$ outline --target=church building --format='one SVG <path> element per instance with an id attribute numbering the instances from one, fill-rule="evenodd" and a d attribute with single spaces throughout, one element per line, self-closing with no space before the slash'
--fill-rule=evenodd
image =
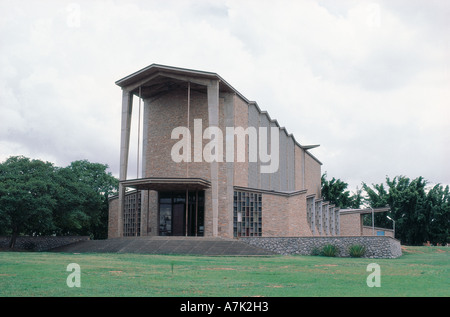
<path id="1" fill-rule="evenodd" d="M 132 236 L 194 236 L 231 238 L 244 237 L 291 237 L 340 235 L 340 214 L 338 208 L 321 200 L 321 162 L 309 151 L 319 145 L 303 145 L 254 101 L 250 101 L 216 73 L 153 64 L 117 81 L 117 85 L 122 89 L 122 104 L 119 191 L 118 195 L 110 199 L 108 238 Z M 133 97 L 137 97 L 142 108 L 142 121 L 139 160 L 139 178 L 128 178 L 127 171 L 129 162 L 131 119 L 132 111 L 137 111 L 137 105 L 133 103 Z"/>

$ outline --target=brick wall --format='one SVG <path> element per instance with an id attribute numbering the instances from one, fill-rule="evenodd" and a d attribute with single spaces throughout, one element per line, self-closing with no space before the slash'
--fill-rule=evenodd
<path id="1" fill-rule="evenodd" d="M 306 209 L 306 197 L 305 193 L 301 193 L 289 196 L 280 194 L 262 193 L 262 236 L 267 237 L 298 236 L 312 235 L 310 228 L 307 222 Z"/>
<path id="2" fill-rule="evenodd" d="M 286 196 L 271 194 L 262 194 L 262 235 L 266 237 L 278 236 L 284 233 L 288 230 L 289 226 L 289 211 L 286 209 L 287 205 L 287 198 Z"/>
<path id="3" fill-rule="evenodd" d="M 109 207 L 108 228 L 108 238 L 114 238 L 118 237 L 118 204 L 119 202 L 118 197 L 114 197 L 116 198 L 111 198 L 109 201 Z"/>
<path id="4" fill-rule="evenodd" d="M 351 213 L 347 214 L 341 213 L 340 216 L 340 232 L 342 236 L 358 236 L 362 235 L 362 228 L 361 217 L 359 213 Z"/>
<path id="5" fill-rule="evenodd" d="M 190 177 L 198 177 L 210 180 L 210 164 L 204 161 L 202 156 L 202 162 L 193 162 L 194 150 L 194 119 L 202 119 L 202 133 L 209 123 L 208 118 L 207 95 L 199 92 L 191 91 L 191 96 L 189 116 L 190 120 L 189 126 L 191 133 L 191 147 L 192 163 L 180 162 L 174 162 L 171 157 L 172 146 L 180 140 L 175 139 L 171 139 L 172 130 L 177 127 L 187 127 L 187 91 L 183 89 L 179 89 L 162 96 L 158 99 L 148 103 L 146 111 L 149 115 L 145 118 L 149 121 L 147 139 L 149 143 L 145 159 L 146 165 L 144 168 L 145 172 L 145 177 L 187 177 L 187 172 Z M 202 138 L 202 149 L 210 141 Z M 189 170 L 185 169 L 189 163 Z"/>
<path id="6" fill-rule="evenodd" d="M 295 236 L 311 236 L 312 234 L 310 227 L 307 220 L 306 194 L 307 193 L 303 193 L 297 195 L 289 196 L 287 202 L 287 209 L 289 212 L 289 233 L 284 232 L 282 235 Z"/>
<path id="7" fill-rule="evenodd" d="M 245 162 L 237 162 L 236 158 L 237 152 L 237 142 L 235 142 L 235 149 L 234 172 L 234 186 L 248 187 L 248 177 L 249 169 L 248 162 L 249 158 L 248 155 L 248 150 L 246 152 Z M 248 105 L 245 101 L 238 97 L 235 98 L 234 115 L 234 127 L 241 127 L 244 129 L 248 128 Z M 248 136 L 246 138 L 246 149 L 248 149 Z"/>
<path id="8" fill-rule="evenodd" d="M 373 231 L 372 227 L 367 226 L 363 226 L 362 229 L 362 235 L 368 236 L 369 235 L 378 235 L 377 232 L 383 232 L 385 236 L 387 236 L 394 237 L 394 233 L 393 230 L 384 228 L 375 227 Z"/>

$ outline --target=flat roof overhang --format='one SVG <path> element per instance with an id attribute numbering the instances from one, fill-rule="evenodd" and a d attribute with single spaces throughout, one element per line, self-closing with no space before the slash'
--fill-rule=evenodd
<path id="1" fill-rule="evenodd" d="M 373 211 L 373 213 L 386 212 L 390 211 L 390 207 L 385 207 L 381 208 L 373 208 L 355 209 L 341 209 L 340 212 L 342 214 L 348 214 L 357 213 L 362 215 L 363 214 L 371 214 Z"/>
<path id="2" fill-rule="evenodd" d="M 200 178 L 144 178 L 140 179 L 136 179 L 121 181 L 120 183 L 125 187 L 133 188 L 139 190 L 171 191 L 183 191 L 187 189 L 190 190 L 203 190 L 211 187 L 211 182 L 207 180 Z"/>
<path id="3" fill-rule="evenodd" d="M 187 83 L 191 83 L 191 89 L 206 92 L 206 86 L 213 81 L 219 81 L 219 92 L 231 92 L 235 93 L 248 102 L 248 100 L 221 77 L 216 73 L 182 68 L 156 64 L 151 65 L 125 77 L 115 82 L 121 88 L 129 91 L 136 96 L 140 96 L 145 99 L 159 96 L 166 93 L 171 90 L 177 88 L 187 88 Z"/>

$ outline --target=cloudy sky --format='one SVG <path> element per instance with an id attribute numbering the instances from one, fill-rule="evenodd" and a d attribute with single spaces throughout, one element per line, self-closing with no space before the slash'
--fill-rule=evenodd
<path id="1" fill-rule="evenodd" d="M 348 182 L 352 190 L 364 183 L 383 183 L 386 176 L 406 175 L 411 178 L 423 176 L 431 183 L 450 184 L 450 107 L 450 2 L 423 0 L 356 1 L 348 0 L 223 1 L 219 0 L 144 0 L 128 1 L 0 0 L 0 162 L 12 155 L 22 155 L 52 162 L 59 167 L 80 159 L 108 164 L 112 173 L 118 177 L 120 132 L 121 92 L 115 81 L 153 63 L 216 72 L 250 100 L 254 100 L 293 135 L 300 144 L 321 144 L 319 148 L 310 151 L 323 163 L 322 172 Z M 134 161 L 136 149 L 132 147 L 130 161 Z M 132 163 L 129 174 L 134 179 Z M 131 136 L 136 140 L 135 130 Z"/>

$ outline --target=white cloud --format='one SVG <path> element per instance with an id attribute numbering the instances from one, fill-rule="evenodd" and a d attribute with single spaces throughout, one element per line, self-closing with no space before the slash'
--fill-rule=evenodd
<path id="1" fill-rule="evenodd" d="M 361 182 L 382 182 L 386 176 L 419 174 L 433 182 L 450 183 L 450 175 L 444 165 L 450 158 L 446 143 L 450 136 L 447 126 L 450 75 L 448 69 L 450 45 L 448 39 L 449 23 L 446 17 L 450 11 L 447 2 L 434 1 L 430 3 L 387 1 L 233 1 L 81 1 L 0 1 L 0 159 L 17 154 L 47 157 L 60 166 L 84 158 L 109 164 L 117 175 L 121 92 L 115 81 L 152 63 L 157 63 L 216 72 L 248 98 L 254 100 L 303 144 L 322 144 L 312 152 L 324 163 L 323 170 L 356 186 Z"/>

